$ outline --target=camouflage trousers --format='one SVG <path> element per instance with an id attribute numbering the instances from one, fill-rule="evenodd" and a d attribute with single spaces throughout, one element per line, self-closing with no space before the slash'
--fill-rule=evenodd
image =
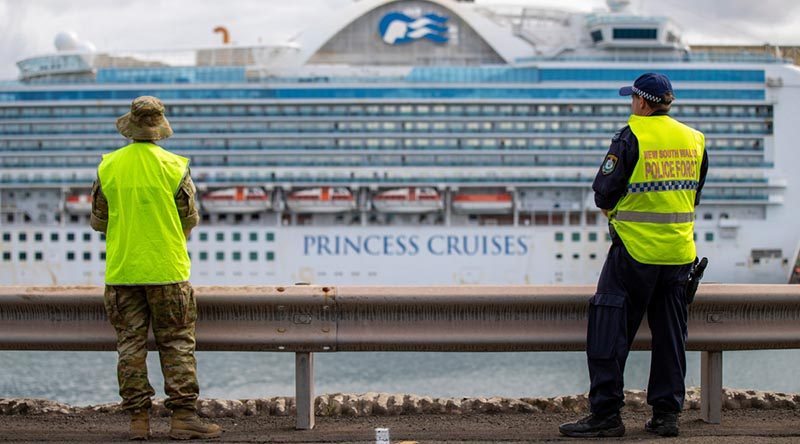
<path id="1" fill-rule="evenodd" d="M 117 371 L 120 395 L 123 399 L 121 407 L 128 411 L 151 408 L 151 397 L 156 394 L 148 380 L 146 363 L 148 331 L 151 322 L 165 383 L 166 407 L 172 410 L 179 408 L 194 410 L 199 391 L 196 373 L 195 346 L 195 327 L 197 311 L 193 288 L 188 282 L 167 285 L 106 286 L 104 296 L 106 312 L 117 333 L 118 366 Z"/>

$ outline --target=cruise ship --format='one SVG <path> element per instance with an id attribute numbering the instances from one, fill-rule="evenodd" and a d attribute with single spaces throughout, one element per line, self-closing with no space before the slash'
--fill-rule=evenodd
<path id="1" fill-rule="evenodd" d="M 90 190 L 101 155 L 127 144 L 113 124 L 138 95 L 154 95 L 164 100 L 175 134 L 161 145 L 190 159 L 203 221 L 188 241 L 194 284 L 587 284 L 596 282 L 608 250 L 607 221 L 595 206 L 590 186 L 615 132 L 626 124 L 631 106 L 617 91 L 644 72 L 659 71 L 671 77 L 677 96 L 671 115 L 705 133 L 711 166 L 695 222 L 698 253 L 709 258 L 708 282 L 787 283 L 795 267 L 800 238 L 797 226 L 800 153 L 800 71 L 778 55 L 694 52 L 684 43 L 680 26 L 667 18 L 633 13 L 628 1 L 613 0 L 602 10 L 575 12 L 520 6 L 489 6 L 457 0 L 360 0 L 313 23 L 310 30 L 283 44 L 253 46 L 223 44 L 201 49 L 103 52 L 73 33 L 58 33 L 54 52 L 18 61 L 19 79 L 0 83 L 0 284 L 103 284 L 105 241 L 89 228 Z M 227 28 L 216 29 L 227 42 Z"/>

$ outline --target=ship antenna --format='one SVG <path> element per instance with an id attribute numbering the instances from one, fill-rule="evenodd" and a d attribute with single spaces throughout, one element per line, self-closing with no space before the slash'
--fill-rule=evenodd
<path id="1" fill-rule="evenodd" d="M 222 34 L 223 44 L 229 44 L 230 42 L 230 37 L 229 32 L 226 27 L 222 26 L 218 26 L 212 31 L 215 33 L 220 33 Z"/>

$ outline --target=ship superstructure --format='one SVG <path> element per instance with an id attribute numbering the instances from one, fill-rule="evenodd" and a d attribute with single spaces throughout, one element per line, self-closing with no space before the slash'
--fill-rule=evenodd
<path id="1" fill-rule="evenodd" d="M 19 61 L 20 79 L 0 86 L 0 223 L 3 283 L 102 283 L 105 257 L 103 237 L 89 229 L 90 189 L 101 155 L 128 143 L 114 129 L 114 119 L 126 112 L 133 97 L 146 94 L 161 97 L 176 134 L 161 145 L 190 159 L 203 217 L 188 243 L 196 284 L 254 284 L 279 282 L 425 284 L 476 283 L 594 283 L 609 245 L 605 219 L 595 207 L 590 186 L 614 132 L 626 124 L 631 107 L 616 91 L 645 71 L 660 71 L 671 77 L 678 98 L 671 115 L 705 133 L 711 166 L 696 224 L 698 251 L 712 260 L 706 278 L 722 282 L 786 282 L 795 263 L 800 235 L 793 227 L 799 211 L 789 198 L 800 185 L 796 173 L 800 74 L 788 62 L 766 55 L 693 53 L 681 42 L 680 29 L 668 19 L 630 14 L 622 1 L 610 2 L 610 10 L 587 14 L 519 7 L 488 7 L 449 0 L 361 0 L 287 44 L 255 47 L 223 46 L 192 51 L 102 53 L 66 34 L 56 38 L 60 52 Z"/>

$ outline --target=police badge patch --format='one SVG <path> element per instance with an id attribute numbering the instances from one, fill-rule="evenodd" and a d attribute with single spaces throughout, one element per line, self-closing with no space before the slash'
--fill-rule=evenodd
<path id="1" fill-rule="evenodd" d="M 615 169 L 618 162 L 618 157 L 612 154 L 609 154 L 604 161 L 601 170 L 602 174 L 605 175 L 611 174 Z"/>

